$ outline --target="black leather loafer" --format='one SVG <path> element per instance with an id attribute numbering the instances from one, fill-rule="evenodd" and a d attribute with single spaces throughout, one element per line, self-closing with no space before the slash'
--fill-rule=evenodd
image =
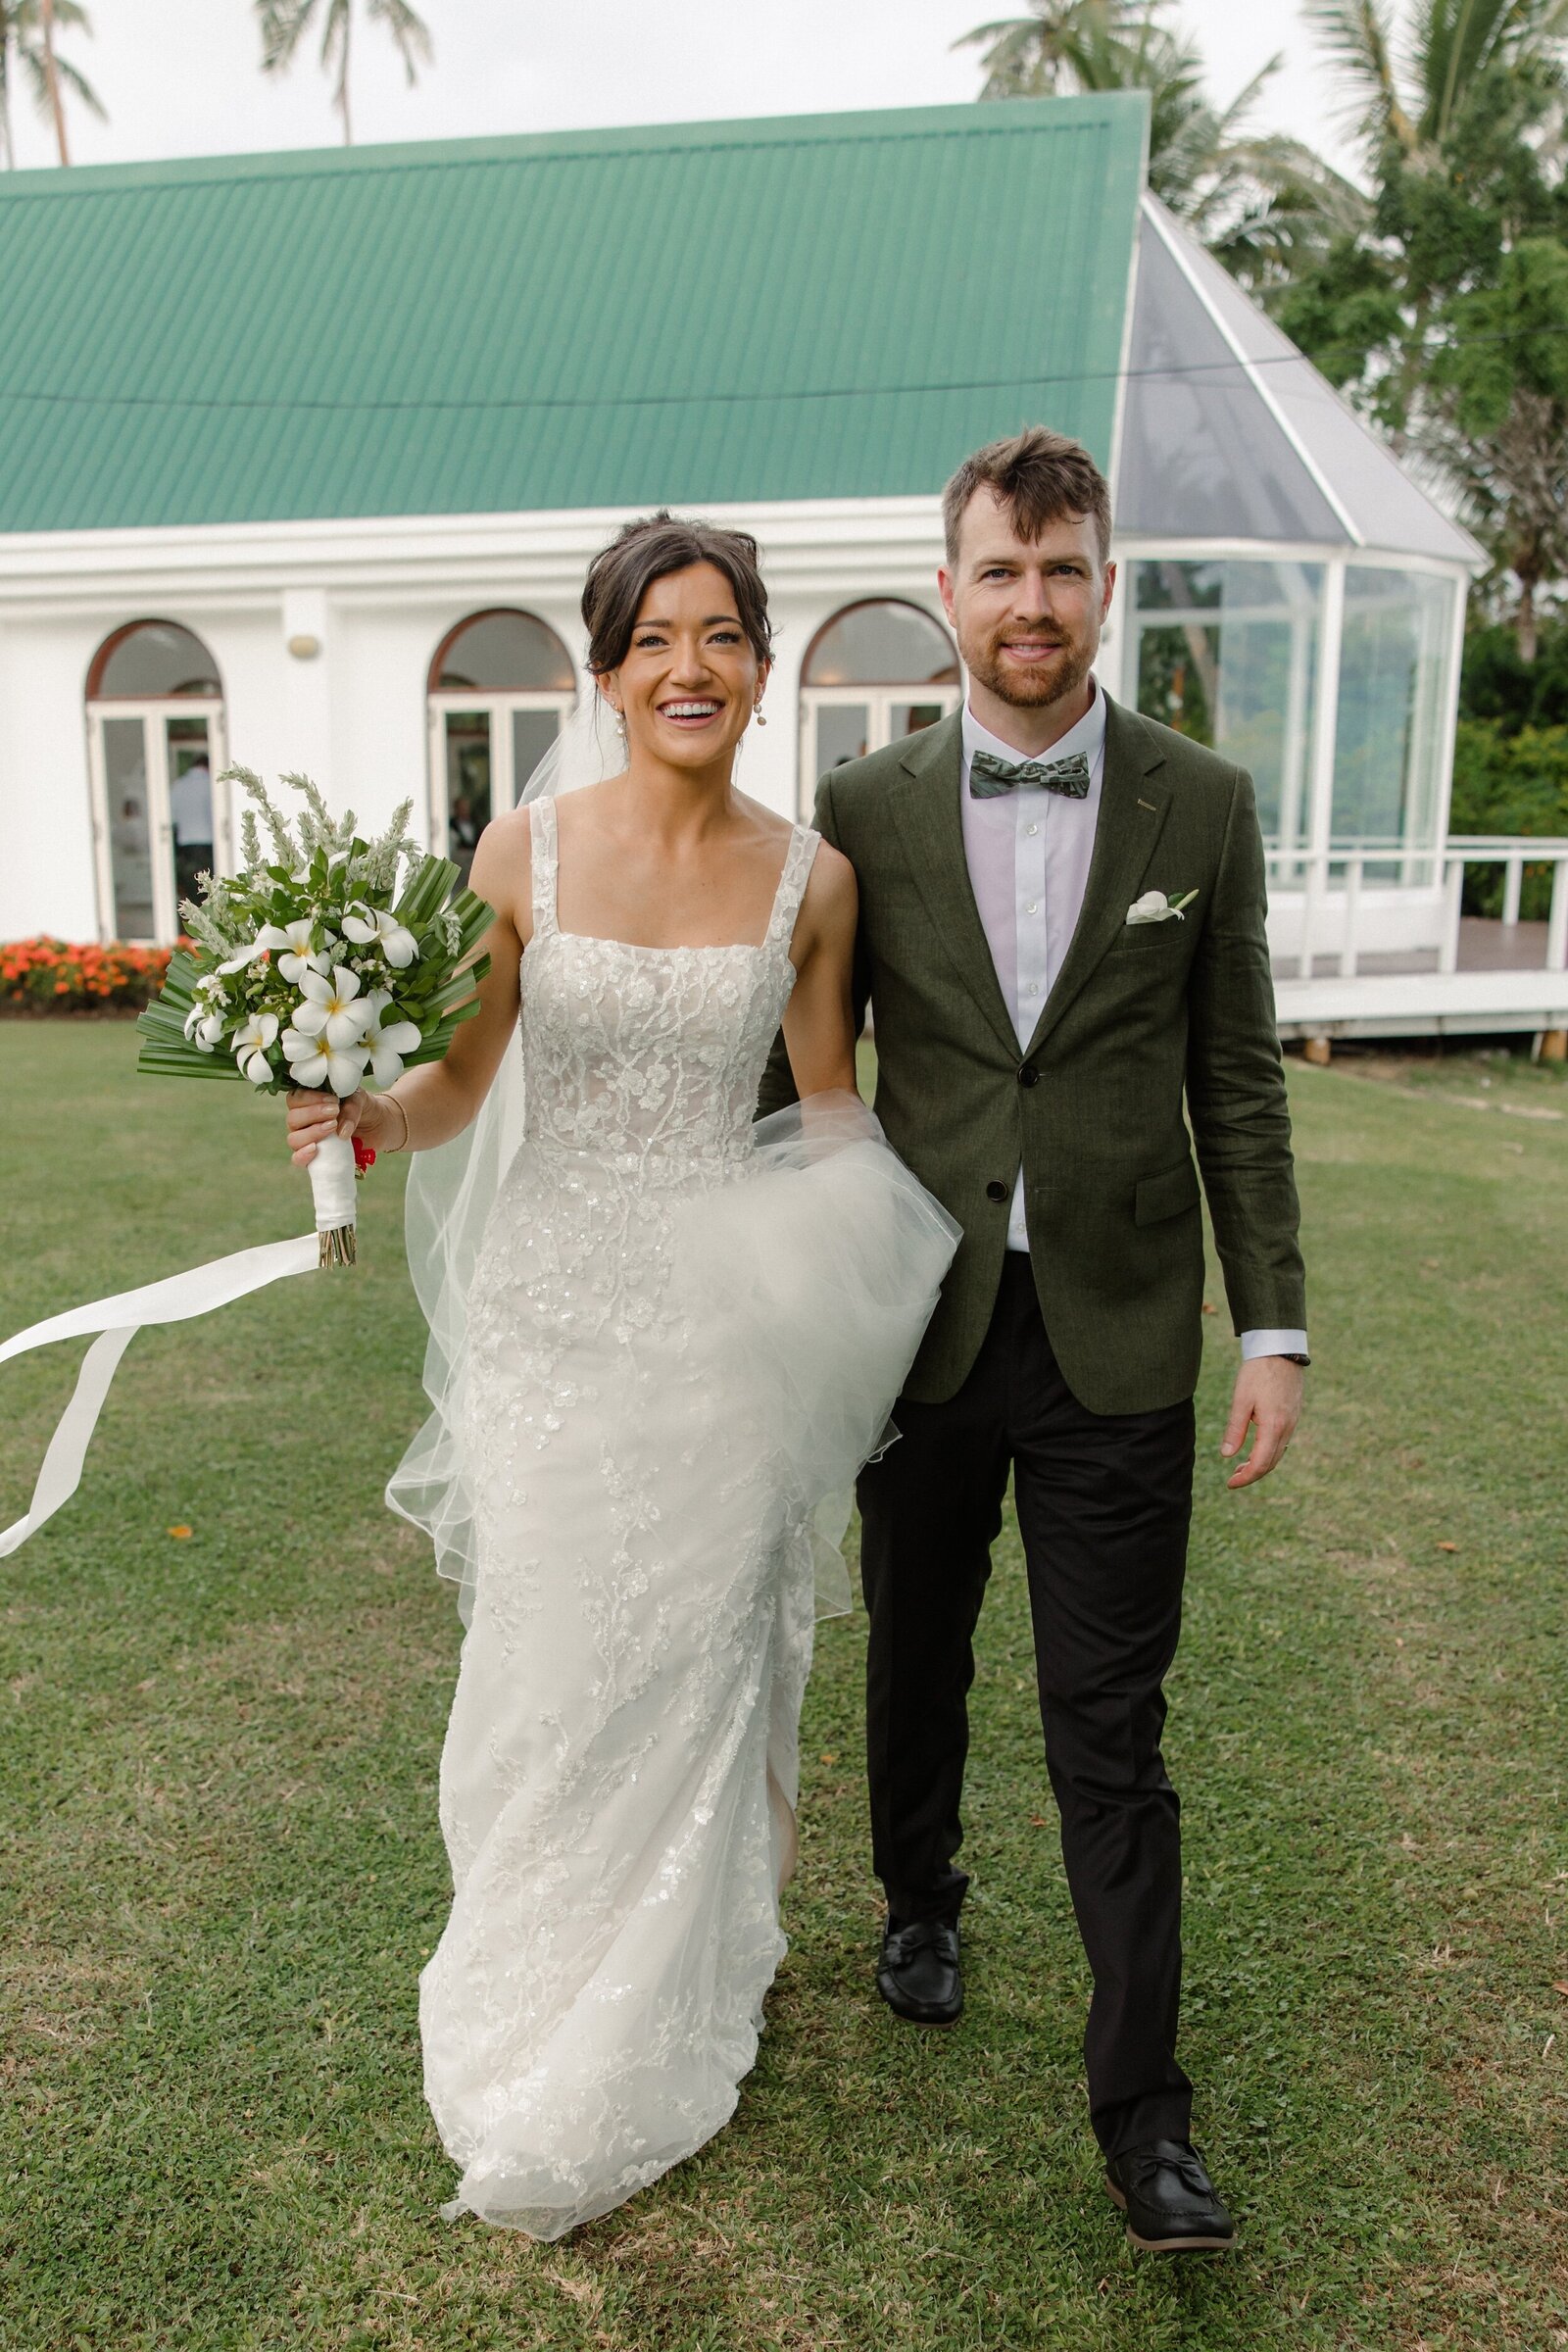
<path id="1" fill-rule="evenodd" d="M 903 2018 L 921 2025 L 946 2026 L 956 2023 L 961 2012 L 963 1999 L 957 1928 L 944 1921 L 933 1920 L 898 1925 L 890 1922 L 884 1940 L 876 1986 L 884 2000 Z"/>
<path id="2" fill-rule="evenodd" d="M 1111 2198 L 1126 2216 L 1126 2237 L 1139 2249 L 1159 2252 L 1215 2251 L 1230 2249 L 1234 2239 L 1234 2223 L 1217 2194 L 1196 2150 L 1189 2142 L 1160 2139 L 1135 2147 L 1107 2161 L 1106 2183 Z"/>

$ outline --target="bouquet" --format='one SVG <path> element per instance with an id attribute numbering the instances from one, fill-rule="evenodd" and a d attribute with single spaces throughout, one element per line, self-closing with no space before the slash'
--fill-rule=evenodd
<path id="1" fill-rule="evenodd" d="M 473 953 L 494 909 L 463 886 L 455 863 L 421 852 L 406 832 L 413 803 L 403 803 L 385 833 L 368 843 L 357 834 L 353 812 L 334 822 L 317 786 L 302 774 L 282 777 L 306 803 L 292 829 L 252 770 L 232 765 L 219 780 L 238 783 L 254 805 L 242 816 L 243 870 L 234 877 L 199 877 L 200 902 L 181 905 L 186 940 L 172 958 L 162 992 L 139 1017 L 139 1069 L 151 1074 L 240 1079 L 261 1093 L 324 1087 L 345 1098 L 368 1078 L 388 1087 L 408 1068 L 442 1058 L 460 1023 L 478 1011 L 477 990 L 491 959 Z M 355 1261 L 355 1152 L 348 1139 L 334 1136 L 318 1148 L 310 1168 L 321 1265 Z"/>

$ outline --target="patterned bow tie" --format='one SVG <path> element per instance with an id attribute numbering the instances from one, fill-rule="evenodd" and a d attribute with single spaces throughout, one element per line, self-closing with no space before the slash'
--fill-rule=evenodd
<path id="1" fill-rule="evenodd" d="M 1079 800 L 1087 798 L 1090 787 L 1090 763 L 1082 752 L 1050 761 L 1028 760 L 1014 763 L 1004 760 L 978 748 L 971 757 L 969 790 L 972 798 L 983 799 L 1005 794 L 1020 783 L 1037 784 L 1052 792 Z"/>

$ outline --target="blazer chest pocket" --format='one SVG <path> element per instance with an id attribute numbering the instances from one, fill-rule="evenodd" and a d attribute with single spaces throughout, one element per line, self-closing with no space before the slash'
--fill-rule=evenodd
<path id="1" fill-rule="evenodd" d="M 1139 1226 L 1151 1225 L 1175 1216 L 1198 1205 L 1200 1198 L 1198 1172 L 1189 1157 L 1178 1166 L 1139 1181 L 1135 1193 L 1135 1223 Z"/>
<path id="2" fill-rule="evenodd" d="M 1121 934 L 1106 953 L 1108 958 L 1131 954 L 1161 953 L 1168 955 L 1179 953 L 1181 944 L 1181 929 L 1175 921 L 1124 925 Z"/>

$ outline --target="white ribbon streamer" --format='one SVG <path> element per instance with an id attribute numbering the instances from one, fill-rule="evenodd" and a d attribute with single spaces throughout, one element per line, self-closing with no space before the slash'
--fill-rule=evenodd
<path id="1" fill-rule="evenodd" d="M 0 1346 L 0 1364 L 56 1341 L 98 1334 L 82 1364 L 74 1394 L 53 1434 L 25 1515 L 0 1534 L 0 1559 L 13 1553 L 69 1499 L 79 1484 L 85 1452 L 122 1354 L 138 1328 L 186 1320 L 218 1308 L 280 1279 L 319 1268 L 319 1244 L 315 1232 L 305 1237 L 255 1247 L 145 1286 L 77 1307 L 27 1328 Z M 346 1144 L 352 1183 L 352 1148 Z"/>

